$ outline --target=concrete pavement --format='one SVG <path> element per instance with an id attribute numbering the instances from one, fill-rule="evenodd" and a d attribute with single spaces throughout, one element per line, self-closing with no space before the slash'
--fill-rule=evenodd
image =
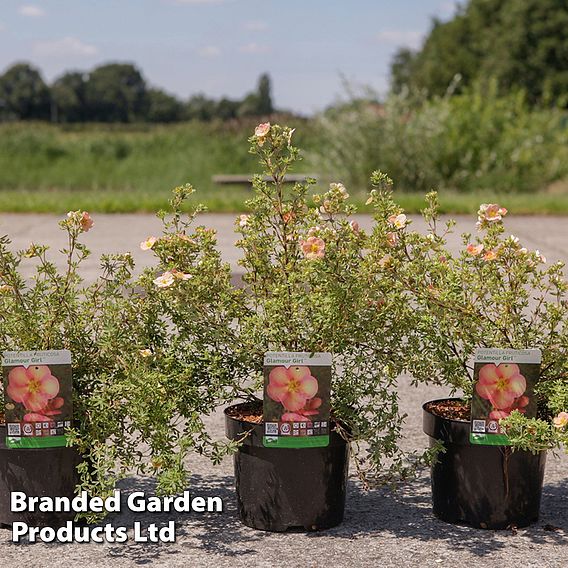
<path id="1" fill-rule="evenodd" d="M 345 522 L 340 527 L 320 533 L 265 533 L 246 528 L 237 520 L 230 458 L 215 467 L 202 458 L 191 456 L 189 465 L 194 473 L 191 488 L 195 495 L 223 497 L 226 509 L 222 514 L 201 514 L 177 515 L 177 541 L 170 544 L 11 544 L 9 531 L 0 529 L 0 567 L 15 568 L 34 565 L 39 568 L 164 566 L 178 567 L 286 567 L 290 566 L 321 567 L 456 567 L 473 568 L 497 565 L 503 568 L 558 568 L 565 566 L 568 540 L 568 457 L 549 454 L 540 521 L 531 527 L 516 531 L 485 531 L 445 524 L 431 515 L 429 479 L 426 471 L 417 481 L 393 493 L 386 489 L 365 493 L 357 481 L 350 480 Z M 151 254 L 140 251 L 137 244 L 147 236 L 159 233 L 159 222 L 152 217 L 136 215 L 94 215 L 95 227 L 84 238 L 94 254 L 85 266 L 88 281 L 96 276 L 97 258 L 101 252 L 132 251 L 140 267 L 151 263 Z M 557 217 L 520 217 L 507 219 L 507 228 L 519 237 L 525 246 L 538 249 L 551 260 L 568 260 L 568 219 Z M 58 249 L 65 243 L 53 216 L 0 214 L 0 234 L 10 233 L 16 248 L 25 248 L 31 241 L 47 243 Z M 448 394 L 438 387 L 411 387 L 407 378 L 401 378 L 402 410 L 408 413 L 403 444 L 406 449 L 423 449 L 428 442 L 421 428 L 421 404 L 426 400 Z M 235 215 L 204 215 L 202 223 L 217 229 L 224 258 L 238 271 L 232 228 Z M 135 520 L 143 523 L 166 522 L 172 515 L 122 513 L 109 519 L 114 525 L 131 525 Z M 121 484 L 125 491 L 153 491 L 153 485 L 149 480 L 132 477 Z M 213 435 L 223 437 L 223 418 L 220 411 L 208 419 Z M 457 233 L 475 230 L 473 217 L 458 217 Z M 370 218 L 363 216 L 358 219 L 363 228 L 369 226 Z M 450 245 L 458 248 L 459 239 L 455 237 Z"/>

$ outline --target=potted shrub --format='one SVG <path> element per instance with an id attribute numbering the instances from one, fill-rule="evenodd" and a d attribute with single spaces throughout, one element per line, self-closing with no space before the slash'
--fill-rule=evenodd
<path id="1" fill-rule="evenodd" d="M 494 529 L 529 525 L 538 518 L 546 454 L 546 449 L 566 441 L 566 424 L 568 363 L 566 358 L 568 313 L 566 309 L 567 284 L 564 278 L 562 263 L 547 264 L 540 251 L 528 251 L 516 236 L 505 234 L 503 219 L 508 212 L 497 204 L 482 204 L 478 213 L 478 235 L 464 234 L 462 250 L 456 255 L 449 251 L 446 242 L 454 223 L 449 221 L 440 227 L 435 193 L 429 194 L 423 214 L 429 228 L 425 234 L 410 230 L 408 219 L 392 199 L 390 179 L 378 173 L 373 176 L 376 186 L 370 195 L 377 212 L 377 226 L 373 237 L 372 254 L 383 275 L 390 277 L 413 310 L 404 317 L 410 318 L 408 365 L 416 381 L 449 386 L 450 397 L 457 393 L 460 397 L 427 402 L 424 406 L 424 430 L 434 446 L 441 442 L 445 448 L 432 468 L 433 510 L 443 520 Z M 517 365 L 489 365 L 486 370 L 494 374 L 489 378 L 481 371 L 474 371 L 471 361 L 476 348 L 515 349 L 519 350 L 540 349 L 542 356 L 540 377 L 531 393 Z M 495 428 L 499 427 L 509 436 L 511 445 L 477 445 L 470 442 L 471 400 L 476 392 L 484 400 Z M 528 419 L 522 415 L 530 409 L 538 408 L 538 417 Z"/>
<path id="2" fill-rule="evenodd" d="M 187 488 L 189 472 L 188 453 L 193 452 L 207 456 L 217 463 L 235 447 L 234 442 L 213 439 L 207 429 L 207 418 L 219 407 L 233 399 L 241 382 L 234 347 L 237 331 L 234 323 L 242 312 L 242 291 L 231 284 L 230 264 L 223 262 L 217 248 L 215 231 L 195 223 L 195 219 L 203 207 L 188 205 L 188 200 L 195 190 L 188 184 L 174 189 L 169 210 L 157 213 L 163 223 L 163 234 L 149 236 L 139 246 L 156 259 L 155 265 L 145 269 L 136 282 L 135 293 L 130 294 L 122 309 L 134 339 L 133 345 L 122 358 L 122 365 L 128 379 L 115 385 L 114 394 L 118 400 L 136 400 L 135 407 L 130 409 L 131 421 L 142 437 L 147 448 L 145 459 L 147 471 L 157 478 L 159 493 L 174 494 Z"/>
<path id="3" fill-rule="evenodd" d="M 61 270 L 51 257 L 47 246 L 32 243 L 26 251 L 13 252 L 8 236 L 0 237 L 0 348 L 2 352 L 19 351 L 69 350 L 71 354 L 73 391 L 72 398 L 74 423 L 66 424 L 68 447 L 14 449 L 6 447 L 6 425 L 0 411 L 0 523 L 5 525 L 19 519 L 34 525 L 57 524 L 74 517 L 70 513 L 10 513 L 10 491 L 22 491 L 31 496 L 73 496 L 76 486 L 98 495 L 108 494 L 118 477 L 137 461 L 129 425 L 128 408 L 112 397 L 112 385 L 124 377 L 119 364 L 121 354 L 127 352 L 132 339 L 122 314 L 125 290 L 130 288 L 132 261 L 129 255 L 104 256 L 101 260 L 102 272 L 93 284 L 85 284 L 80 277 L 80 264 L 90 254 L 79 238 L 94 225 L 88 212 L 73 211 L 60 224 L 67 237 L 67 246 L 62 250 L 64 266 Z M 63 406 L 71 403 L 58 393 L 59 382 L 50 375 L 45 381 L 23 376 L 27 370 L 20 368 L 6 378 L 11 406 L 20 406 L 24 420 L 36 425 L 43 420 L 56 420 Z"/>
<path id="4" fill-rule="evenodd" d="M 246 402 L 225 409 L 227 436 L 240 444 L 234 460 L 239 514 L 244 525 L 279 532 L 295 527 L 313 531 L 337 525 L 343 518 L 349 455 L 353 456 L 358 474 L 366 484 L 408 473 L 408 463 L 397 445 L 403 420 L 397 405 L 396 379 L 403 367 L 401 352 L 405 330 L 396 314 L 400 303 L 385 279 L 378 279 L 371 263 L 366 259 L 367 235 L 350 216 L 356 211 L 343 184 L 333 182 L 326 193 L 312 195 L 313 180 L 291 186 L 285 183 L 286 173 L 299 162 L 299 150 L 292 145 L 293 129 L 265 123 L 258 126 L 250 140 L 252 153 L 258 157 L 265 174 L 253 178 L 254 198 L 247 203 L 249 212 L 238 217 L 235 227 L 241 236 L 236 245 L 243 251 L 240 263 L 244 268 L 242 304 L 244 309 L 234 326 L 233 358 Z M 264 446 L 263 402 L 252 393 L 263 393 L 263 355 L 267 352 L 332 353 L 331 408 L 333 427 L 328 447 L 278 448 Z M 320 401 L 308 387 L 303 392 L 303 405 L 286 403 L 284 395 L 268 384 L 266 394 L 285 408 L 289 420 L 314 420 Z M 299 384 L 282 380 L 277 389 L 295 388 Z"/>

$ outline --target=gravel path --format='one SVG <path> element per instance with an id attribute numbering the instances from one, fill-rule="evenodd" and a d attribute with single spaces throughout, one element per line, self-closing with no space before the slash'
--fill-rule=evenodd
<path id="1" fill-rule="evenodd" d="M 169 544 L 30 544 L 12 544 L 10 530 L 0 530 L 0 568 L 34 566 L 38 568 L 103 567 L 171 566 L 196 567 L 354 567 L 488 567 L 559 568 L 567 565 L 568 521 L 568 455 L 548 457 L 540 521 L 533 526 L 516 531 L 484 531 L 442 523 L 431 515 L 429 478 L 426 472 L 415 482 L 393 493 L 386 489 L 364 492 L 356 481 L 350 480 L 345 521 L 340 527 L 320 533 L 268 533 L 245 528 L 236 518 L 231 459 L 216 467 L 198 457 L 191 457 L 193 476 L 191 487 L 193 495 L 222 497 L 226 510 L 219 514 L 189 514 L 181 515 L 120 513 L 107 519 L 114 525 L 131 526 L 136 520 L 146 525 L 154 522 L 164 524 L 172 518 L 176 521 L 177 542 Z M 150 259 L 136 247 L 147 235 L 159 232 L 159 223 L 151 217 L 132 215 L 96 215 L 96 228 L 85 237 L 94 254 L 87 267 L 87 279 L 96 276 L 96 259 L 102 250 L 131 250 L 142 264 Z M 507 220 L 507 228 L 519 237 L 525 246 L 537 248 L 551 260 L 568 260 L 568 221 L 564 218 L 525 217 Z M 32 241 L 45 242 L 59 248 L 63 244 L 52 216 L 0 214 L 0 234 L 10 233 L 16 248 L 23 248 Z M 412 388 L 407 379 L 401 378 L 402 409 L 409 414 L 405 429 L 404 448 L 422 449 L 428 443 L 421 429 L 421 404 L 426 400 L 445 395 L 444 389 L 429 387 Z M 203 223 L 217 228 L 224 257 L 235 266 L 237 256 L 233 250 L 232 215 L 207 215 Z M 143 478 L 129 478 L 120 485 L 124 491 L 153 491 L 153 483 Z M 219 412 L 209 418 L 212 432 L 221 437 L 223 433 L 223 415 Z M 472 218 L 458 218 L 458 231 L 474 231 Z M 361 226 L 369 226 L 369 217 L 360 217 Z"/>

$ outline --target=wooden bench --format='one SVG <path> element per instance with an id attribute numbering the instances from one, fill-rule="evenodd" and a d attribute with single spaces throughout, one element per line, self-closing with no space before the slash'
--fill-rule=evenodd
<path id="1" fill-rule="evenodd" d="M 216 175 L 212 176 L 212 182 L 221 185 L 251 185 L 253 175 L 241 174 L 234 175 Z M 310 178 L 317 179 L 317 174 L 287 174 L 284 179 L 284 183 L 303 183 Z M 263 181 L 269 182 L 273 179 L 269 176 L 262 176 Z"/>

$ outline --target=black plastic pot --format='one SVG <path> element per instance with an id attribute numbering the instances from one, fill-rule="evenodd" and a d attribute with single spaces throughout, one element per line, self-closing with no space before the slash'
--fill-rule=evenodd
<path id="1" fill-rule="evenodd" d="M 10 495 L 12 491 L 22 491 L 28 496 L 47 496 L 51 497 L 62 496 L 72 498 L 78 481 L 76 467 L 82 459 L 75 449 L 65 447 L 33 449 L 8 449 L 5 444 L 6 434 L 6 426 L 0 426 L 0 525 L 10 525 L 14 522 L 19 521 L 24 522 L 31 526 L 60 526 L 69 520 L 73 520 L 75 513 L 52 513 L 32 512 L 12 513 L 10 509 Z"/>
<path id="2" fill-rule="evenodd" d="M 501 529 L 527 526 L 538 520 L 546 457 L 545 450 L 537 454 L 519 450 L 513 451 L 509 446 L 489 446 L 473 445 L 469 443 L 470 423 L 443 418 L 434 414 L 428 408 L 429 402 L 423 405 L 423 430 L 430 438 L 430 448 L 438 439 L 442 441 L 447 451 L 438 455 L 438 462 L 431 467 L 433 511 L 439 519 L 452 523 L 463 523 L 474 527 L 488 529 Z"/>
<path id="3" fill-rule="evenodd" d="M 279 532 L 298 528 L 313 531 L 331 528 L 341 523 L 344 515 L 346 488 L 348 472 L 348 443 L 335 432 L 331 433 L 329 446 L 318 448 L 267 448 L 263 446 L 263 425 L 241 421 L 230 416 L 231 409 L 245 405 L 236 405 L 225 410 L 227 438 L 238 439 L 250 431 L 234 457 L 237 500 L 240 519 L 246 525 L 256 529 Z"/>

